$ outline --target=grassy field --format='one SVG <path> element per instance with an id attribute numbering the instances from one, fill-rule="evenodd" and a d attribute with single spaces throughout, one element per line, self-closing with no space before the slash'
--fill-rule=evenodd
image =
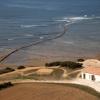
<path id="1" fill-rule="evenodd" d="M 72 85 L 68 84 L 63 84 L 65 85 L 59 84 L 52 84 L 36 83 L 27 83 L 25 84 L 17 84 L 14 86 L 10 88 L 8 88 L 4 90 L 0 91 L 0 100 L 98 100 L 100 99 L 99 96 L 94 95 L 92 94 L 94 93 L 89 93 L 89 91 L 91 92 L 92 90 L 90 91 L 91 90 L 87 88 L 87 89 L 86 88 L 84 89 L 83 87 L 71 84 Z M 89 90 L 88 91 L 87 93 L 86 90 Z"/>

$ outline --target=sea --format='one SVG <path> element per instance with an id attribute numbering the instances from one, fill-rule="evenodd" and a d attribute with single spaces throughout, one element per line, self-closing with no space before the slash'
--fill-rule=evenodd
<path id="1" fill-rule="evenodd" d="M 53 61 L 63 60 L 67 60 L 81 58 L 94 58 L 100 55 L 100 0 L 0 0 L 0 52 L 1 58 L 5 56 L 14 50 L 18 49 L 24 46 L 25 47 L 27 48 L 23 48 L 12 54 L 5 59 L 2 63 L 7 64 L 17 64 L 21 65 L 26 64 L 34 64 Z M 66 26 L 66 33 L 64 30 Z"/>

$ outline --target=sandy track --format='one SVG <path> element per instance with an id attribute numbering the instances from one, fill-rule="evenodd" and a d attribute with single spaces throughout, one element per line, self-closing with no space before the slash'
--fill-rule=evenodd
<path id="1" fill-rule="evenodd" d="M 97 91 L 98 92 L 100 92 L 100 83 L 96 82 L 92 82 L 87 80 L 80 79 L 70 80 L 35 80 L 29 79 L 21 80 L 23 79 L 18 79 L 16 80 L 11 80 L 11 82 L 15 84 L 16 83 L 54 83 L 52 84 L 56 83 L 54 84 L 60 84 L 64 83 L 64 84 L 68 83 L 73 84 L 77 84 L 90 87 Z"/>

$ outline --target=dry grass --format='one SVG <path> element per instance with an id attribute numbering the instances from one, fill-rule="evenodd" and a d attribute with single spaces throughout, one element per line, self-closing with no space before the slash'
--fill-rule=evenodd
<path id="1" fill-rule="evenodd" d="M 35 72 L 39 75 L 50 75 L 53 71 L 53 69 L 43 68 L 40 69 Z"/>
<path id="2" fill-rule="evenodd" d="M 69 86 L 62 85 L 52 84 L 35 83 L 28 83 L 26 84 L 17 84 L 13 87 L 9 88 L 5 90 L 0 91 L 0 100 L 98 100 L 100 99 L 95 96 L 77 88 Z"/>

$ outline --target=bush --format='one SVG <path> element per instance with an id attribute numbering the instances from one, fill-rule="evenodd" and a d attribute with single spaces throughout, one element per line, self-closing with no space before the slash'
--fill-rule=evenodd
<path id="1" fill-rule="evenodd" d="M 70 61 L 66 61 L 61 63 L 61 67 L 72 68 L 70 69 L 82 68 L 82 64 Z"/>
<path id="2" fill-rule="evenodd" d="M 24 66 L 18 66 L 17 70 L 18 69 L 24 69 L 26 67 Z"/>
<path id="3" fill-rule="evenodd" d="M 80 68 L 82 68 L 82 64 L 70 61 L 66 61 L 62 62 L 58 61 L 56 62 L 46 63 L 45 66 L 50 67 L 55 66 L 59 66 L 73 69 Z"/>
<path id="4" fill-rule="evenodd" d="M 2 74 L 14 71 L 16 71 L 12 68 L 6 67 L 8 68 L 2 69 L 0 70 L 0 74 Z"/>
<path id="5" fill-rule="evenodd" d="M 16 71 L 12 68 L 6 67 L 8 68 L 5 68 L 6 71 Z"/>
<path id="6" fill-rule="evenodd" d="M 0 84 L 0 90 L 13 86 L 14 85 L 10 82 L 5 82 L 7 83 Z"/>
<path id="7" fill-rule="evenodd" d="M 81 58 L 76 60 L 79 62 L 83 62 L 85 60 Z"/>
<path id="8" fill-rule="evenodd" d="M 59 61 L 55 61 L 57 62 L 46 63 L 45 66 L 49 67 L 56 66 L 60 66 L 61 62 Z"/>

